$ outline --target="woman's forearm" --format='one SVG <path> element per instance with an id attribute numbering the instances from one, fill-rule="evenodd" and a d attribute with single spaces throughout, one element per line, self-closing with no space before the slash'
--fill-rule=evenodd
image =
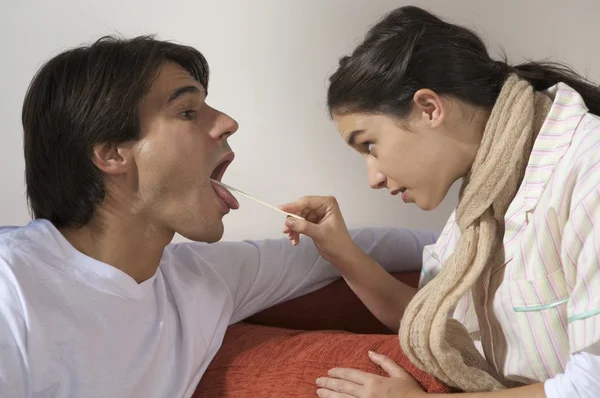
<path id="1" fill-rule="evenodd" d="M 376 318 L 391 330 L 398 331 L 404 310 L 418 290 L 401 282 L 386 271 L 383 267 L 357 247 L 336 265 L 341 271 L 344 278 L 349 286 Z"/>

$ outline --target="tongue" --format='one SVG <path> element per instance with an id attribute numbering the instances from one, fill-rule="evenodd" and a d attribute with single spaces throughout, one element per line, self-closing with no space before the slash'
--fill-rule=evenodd
<path id="1" fill-rule="evenodd" d="M 211 183 L 215 191 L 219 196 L 229 207 L 229 208 L 234 209 L 234 210 L 239 208 L 239 204 L 236 198 L 225 188 L 215 183 Z"/>

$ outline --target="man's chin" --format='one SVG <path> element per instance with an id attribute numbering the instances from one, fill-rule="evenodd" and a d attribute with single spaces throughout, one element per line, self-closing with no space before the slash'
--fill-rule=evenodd
<path id="1" fill-rule="evenodd" d="M 194 231 L 188 231 L 184 233 L 178 233 L 185 238 L 191 241 L 197 242 L 210 243 L 215 243 L 221 240 L 223 236 L 224 232 L 224 226 L 221 220 L 209 226 L 204 227 Z"/>
<path id="2" fill-rule="evenodd" d="M 215 243 L 221 240 L 223 236 L 223 233 L 219 234 L 221 235 L 216 236 L 212 236 L 202 240 L 198 240 L 198 242 L 210 243 L 209 244 Z"/>

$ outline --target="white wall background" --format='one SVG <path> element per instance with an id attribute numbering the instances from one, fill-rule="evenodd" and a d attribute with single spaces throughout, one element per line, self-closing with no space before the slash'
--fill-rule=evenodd
<path id="1" fill-rule="evenodd" d="M 231 142 L 238 156 L 223 180 L 273 203 L 287 202 L 306 194 L 332 194 L 337 195 L 349 226 L 395 225 L 424 229 L 440 229 L 455 203 L 457 189 L 437 211 L 425 213 L 386 194 L 369 190 L 361 158 L 343 145 L 327 116 L 325 106 L 326 79 L 336 65 L 338 57 L 352 50 L 365 32 L 383 13 L 407 3 L 424 6 L 454 21 L 476 28 L 491 45 L 500 44 L 513 60 L 549 58 L 566 62 L 593 79 L 600 79 L 600 54 L 598 43 L 600 2 L 596 0 L 564 1 L 560 0 L 498 1 L 461 0 L 446 1 L 352 0 L 161 0 L 82 0 L 0 0 L 0 225 L 23 224 L 29 221 L 24 192 L 24 169 L 20 117 L 22 101 L 29 82 L 42 62 L 64 49 L 97 39 L 100 35 L 118 33 L 127 36 L 155 33 L 162 39 L 173 40 L 195 46 L 206 55 L 212 70 L 209 103 L 238 119 L 242 128 Z M 241 198 L 242 208 L 226 218 L 226 240 L 279 236 L 283 220 L 277 213 Z"/>

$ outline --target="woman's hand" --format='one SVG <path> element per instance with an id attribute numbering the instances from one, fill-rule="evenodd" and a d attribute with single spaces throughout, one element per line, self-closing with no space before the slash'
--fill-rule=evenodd
<path id="1" fill-rule="evenodd" d="M 353 240 L 346 226 L 336 200 L 332 197 L 322 197 L 315 196 L 303 198 L 295 202 L 281 207 L 284 211 L 303 216 L 306 220 L 301 220 L 291 217 L 286 220 L 286 228 L 283 232 L 289 234 L 294 245 L 298 243 L 299 234 L 304 234 L 312 238 L 322 257 L 338 269 L 348 285 L 352 290 L 375 316 L 379 320 L 391 330 L 398 331 L 400 320 L 406 307 L 416 292 L 415 288 L 407 286 L 388 273 L 385 269 L 372 258 L 360 249 Z"/>
<path id="2" fill-rule="evenodd" d="M 302 216 L 305 220 L 290 217 L 286 218 L 284 233 L 288 234 L 293 244 L 298 244 L 300 233 L 313 239 L 322 257 L 333 263 L 338 261 L 358 249 L 351 237 L 345 223 L 337 202 L 334 197 L 314 196 L 307 196 L 295 202 L 281 206 L 284 211 Z"/>
<path id="3" fill-rule="evenodd" d="M 329 371 L 328 376 L 317 379 L 318 390 L 317 395 L 324 398 L 415 398 L 426 397 L 426 394 L 415 380 L 391 359 L 383 355 L 369 352 L 370 359 L 388 373 L 389 377 L 385 377 L 353 369 L 333 369 Z"/>

